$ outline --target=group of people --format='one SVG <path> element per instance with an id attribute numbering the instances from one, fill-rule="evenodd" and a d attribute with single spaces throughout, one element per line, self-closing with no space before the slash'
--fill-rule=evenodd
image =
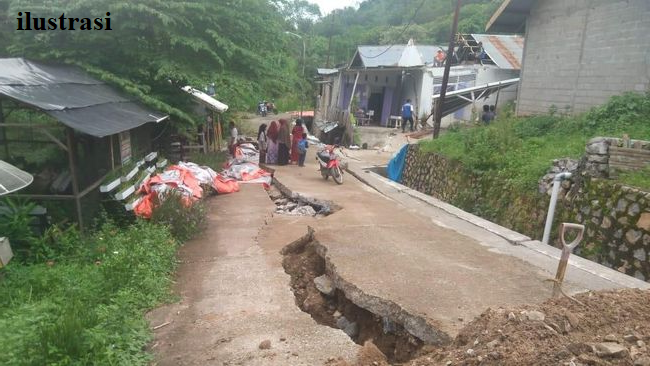
<path id="1" fill-rule="evenodd" d="M 483 112 L 481 118 L 482 122 L 486 125 L 490 124 L 496 117 L 495 105 L 489 105 L 485 104 L 487 105 L 483 105 Z"/>
<path id="2" fill-rule="evenodd" d="M 259 126 L 257 138 L 260 154 L 260 163 L 283 165 L 294 164 L 303 167 L 308 147 L 307 134 L 307 129 L 302 120 L 303 119 L 297 119 L 293 128 L 290 131 L 290 123 L 285 119 L 280 119 L 277 121 L 272 121 L 268 127 L 265 123 Z"/>
<path id="3" fill-rule="evenodd" d="M 273 101 L 259 101 L 257 106 L 258 114 L 264 116 L 268 113 L 275 113 L 275 105 Z"/>

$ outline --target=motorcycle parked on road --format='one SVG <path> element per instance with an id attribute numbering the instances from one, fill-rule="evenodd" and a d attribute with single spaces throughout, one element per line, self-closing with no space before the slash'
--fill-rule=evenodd
<path id="1" fill-rule="evenodd" d="M 316 153 L 316 157 L 319 164 L 319 170 L 323 178 L 323 179 L 327 180 L 331 176 L 337 184 L 343 184 L 343 170 L 341 169 L 340 162 L 339 158 L 335 152 L 335 149 L 339 146 L 330 145 L 326 145 L 324 148 Z"/>

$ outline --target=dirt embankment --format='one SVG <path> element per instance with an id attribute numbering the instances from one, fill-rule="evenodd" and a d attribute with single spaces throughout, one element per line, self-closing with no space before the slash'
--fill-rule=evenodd
<path id="1" fill-rule="evenodd" d="M 650 291 L 632 290 L 593 292 L 576 295 L 577 302 L 567 298 L 553 299 L 539 305 L 528 305 L 504 309 L 489 309 L 465 327 L 449 346 L 436 349 L 423 347 L 421 356 L 404 364 L 414 366 L 455 365 L 615 365 L 650 366 Z M 355 366 L 373 365 L 376 359 L 369 363 L 359 359 Z"/>

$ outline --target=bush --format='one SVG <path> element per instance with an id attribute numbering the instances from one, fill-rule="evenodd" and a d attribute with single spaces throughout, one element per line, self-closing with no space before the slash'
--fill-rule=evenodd
<path id="1" fill-rule="evenodd" d="M 30 214 L 36 205 L 25 200 L 15 199 L 8 197 L 0 200 L 0 234 L 10 239 L 15 256 L 17 261 L 25 261 L 34 255 L 34 247 L 37 241 L 37 237 L 30 226 L 33 218 Z"/>
<path id="2" fill-rule="evenodd" d="M 571 117 L 553 115 L 518 118 L 507 118 L 501 115 L 497 121 L 489 126 L 469 127 L 451 129 L 436 140 L 422 141 L 421 146 L 423 151 L 432 151 L 460 161 L 466 168 L 478 172 L 491 172 L 507 185 L 503 188 L 530 192 L 535 189 L 538 179 L 544 175 L 554 159 L 566 157 L 578 158 L 584 154 L 585 144 L 589 138 L 600 136 L 621 136 L 628 133 L 632 138 L 647 139 L 650 134 L 650 94 L 627 93 L 621 96 L 614 97 L 605 105 L 594 108 L 586 114 Z M 620 180 L 624 183 L 629 178 L 639 185 L 637 177 L 623 175 Z"/>
<path id="3" fill-rule="evenodd" d="M 5 270 L 3 279 L 0 283 L 0 341 L 0 362 L 4 365 L 110 364 L 121 365 L 147 365 L 152 357 L 142 350 L 151 337 L 148 324 L 143 315 L 145 311 L 170 297 L 169 287 L 175 263 L 176 242 L 165 227 L 142 221 L 126 229 L 120 229 L 108 224 L 95 234 L 85 239 L 77 236 L 76 247 L 86 248 L 84 258 L 59 256 L 59 261 L 28 266 L 11 263 Z"/>
<path id="4" fill-rule="evenodd" d="M 204 203 L 200 201 L 189 203 L 187 198 L 181 194 L 175 191 L 170 191 L 165 198 L 153 211 L 151 222 L 168 227 L 171 233 L 179 242 L 183 242 L 193 237 L 199 230 L 200 225 L 204 222 L 206 213 Z"/>

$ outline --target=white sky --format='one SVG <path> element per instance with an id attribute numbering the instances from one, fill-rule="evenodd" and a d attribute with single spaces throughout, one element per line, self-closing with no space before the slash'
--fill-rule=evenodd
<path id="1" fill-rule="evenodd" d="M 334 9 L 343 8 L 347 6 L 356 6 L 360 0 L 307 0 L 311 3 L 314 3 L 319 5 L 322 15 L 324 16 L 331 12 Z"/>

